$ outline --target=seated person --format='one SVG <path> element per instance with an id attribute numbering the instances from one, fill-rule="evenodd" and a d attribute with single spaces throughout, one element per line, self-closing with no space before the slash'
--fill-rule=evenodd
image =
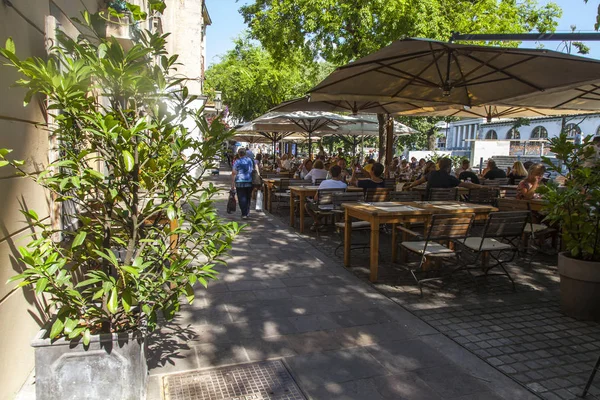
<path id="1" fill-rule="evenodd" d="M 407 160 L 402 160 L 400 166 L 398 170 L 398 174 L 399 178 L 406 181 L 409 180 L 413 172 L 413 171 L 410 165 Z"/>
<path id="2" fill-rule="evenodd" d="M 309 181 L 310 181 L 314 184 L 315 184 L 317 179 L 326 179 L 327 175 L 327 171 L 324 168 L 324 164 L 322 160 L 316 160 L 313 165 L 312 169 L 305 175 L 303 179 Z"/>
<path id="3" fill-rule="evenodd" d="M 372 159 L 369 159 L 362 169 L 366 172 L 370 172 L 372 168 L 375 163 L 375 160 L 371 158 Z"/>
<path id="4" fill-rule="evenodd" d="M 406 190 L 410 189 L 410 188 L 418 186 L 426 182 L 427 182 L 427 177 L 431 172 L 436 171 L 436 164 L 432 161 L 428 161 L 424 164 L 425 166 L 420 177 L 416 180 L 410 184 L 404 185 L 403 189 Z"/>
<path id="5" fill-rule="evenodd" d="M 382 177 L 384 170 L 384 166 L 380 163 L 373 163 L 373 165 L 369 172 L 370 178 L 366 179 L 358 180 L 357 173 L 360 173 L 362 171 L 359 165 L 354 171 L 350 180 L 350 184 L 364 189 L 380 188 L 385 188 L 385 183 Z"/>
<path id="6" fill-rule="evenodd" d="M 509 184 L 512 185 L 516 185 L 515 181 L 519 181 L 527 177 L 528 174 L 522 162 L 518 161 L 516 161 L 513 165 L 512 169 L 511 170 L 507 176 L 509 179 Z"/>
<path id="7" fill-rule="evenodd" d="M 483 176 L 484 179 L 488 179 L 490 180 L 506 178 L 506 172 L 498 168 L 495 161 L 491 159 L 489 159 L 487 165 L 486 171 L 487 169 L 487 171 Z"/>
<path id="8" fill-rule="evenodd" d="M 470 167 L 470 161 L 467 159 L 463 159 L 461 163 L 461 167 L 456 169 L 455 173 L 456 177 L 460 177 L 461 173 L 466 172 L 470 172 L 472 171 Z"/>
<path id="9" fill-rule="evenodd" d="M 463 182 L 451 173 L 452 167 L 452 163 L 451 159 L 444 157 L 439 160 L 438 163 L 440 169 L 432 172 L 427 175 L 427 190 L 434 188 L 453 188 L 457 187 L 478 188 L 483 186 L 469 182 Z"/>
<path id="10" fill-rule="evenodd" d="M 538 187 L 542 184 L 541 182 L 544 176 L 545 171 L 545 167 L 541 164 L 535 164 L 530 167 L 528 172 L 528 176 L 519 183 L 517 190 L 517 194 L 516 198 L 519 200 L 529 200 L 533 199 L 540 198 L 540 196 L 536 191 Z"/>
<path id="11" fill-rule="evenodd" d="M 340 179 L 342 182 L 346 182 L 350 176 L 349 170 L 347 168 L 347 164 L 345 159 L 341 158 L 339 158 L 336 163 L 336 165 L 340 167 L 341 170 Z M 326 179 L 330 179 L 332 178 L 331 173 L 331 167 L 328 174 Z"/>
<path id="12" fill-rule="evenodd" d="M 480 184 L 480 181 L 478 176 L 473 172 L 469 170 L 470 171 L 463 171 L 458 177 L 459 180 L 463 182 L 471 182 L 475 184 Z"/>

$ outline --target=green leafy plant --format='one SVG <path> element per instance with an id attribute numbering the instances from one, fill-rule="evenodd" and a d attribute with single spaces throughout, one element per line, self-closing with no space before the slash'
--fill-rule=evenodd
<path id="1" fill-rule="evenodd" d="M 32 179 L 50 192 L 55 203 L 70 205 L 63 208 L 63 217 L 77 222 L 74 227 L 61 226 L 39 217 L 35 210 L 22 210 L 36 230 L 29 243 L 19 249 L 25 270 L 9 280 L 19 282 L 18 286 L 30 286 L 49 300 L 49 312 L 57 314 L 49 333 L 51 338 L 81 338 L 88 344 L 92 334 L 136 330 L 143 324 L 154 330 L 160 314 L 168 320 L 180 309 L 181 299 L 194 300 L 194 284 L 206 284 L 217 275 L 216 266 L 225 264 L 224 257 L 240 227 L 235 223 L 223 223 L 214 206 L 214 197 L 218 190 L 211 184 L 201 185 L 204 171 L 211 168 L 214 157 L 231 134 L 219 118 L 209 124 L 198 110 L 190 109 L 196 96 L 190 96 L 182 78 L 171 78 L 170 73 L 177 65 L 177 56 L 168 56 L 165 47 L 167 35 L 140 30 L 139 41 L 128 52 L 113 38 L 86 34 L 74 39 L 57 32 L 58 43 L 48 60 L 37 58 L 19 59 L 13 42 L 10 38 L 0 53 L 23 77 L 15 83 L 27 89 L 25 104 L 34 96 L 46 96 L 53 119 L 50 130 L 57 143 L 56 160 L 34 175 L 21 161 L 11 159 L 9 150 L 0 148 L 0 166 L 14 168 L 27 179 Z M 81 23 L 93 32 L 93 16 L 84 13 Z M 196 134 L 189 128 L 192 120 Z"/>
<path id="2" fill-rule="evenodd" d="M 543 157 L 543 161 L 547 169 L 564 178 L 564 186 L 560 188 L 557 183 L 551 182 L 537 189 L 548 203 L 544 210 L 546 214 L 545 221 L 562 226 L 562 237 L 567 252 L 573 258 L 591 261 L 600 261 L 600 167 L 596 159 L 596 151 L 589 136 L 578 145 L 568 136 L 567 132 L 562 132 L 560 136 L 549 139 L 550 147 L 558 162 L 556 164 L 549 157 Z"/>

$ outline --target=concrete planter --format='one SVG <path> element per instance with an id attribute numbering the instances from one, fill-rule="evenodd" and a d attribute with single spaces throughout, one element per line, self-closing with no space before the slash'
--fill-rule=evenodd
<path id="1" fill-rule="evenodd" d="M 558 259 L 558 269 L 560 277 L 561 307 L 563 313 L 576 319 L 600 321 L 600 262 L 593 262 L 580 260 L 569 257 L 564 253 L 560 253 Z"/>
<path id="2" fill-rule="evenodd" d="M 81 341 L 71 341 L 63 339 L 52 341 L 47 338 L 47 331 L 43 328 L 32 342 L 35 352 L 36 400 L 65 400 L 74 399 L 104 400 L 108 399 L 137 400 L 146 399 L 147 364 L 146 360 L 145 337 L 139 332 L 116 334 L 93 335 L 89 345 L 86 349 Z"/>

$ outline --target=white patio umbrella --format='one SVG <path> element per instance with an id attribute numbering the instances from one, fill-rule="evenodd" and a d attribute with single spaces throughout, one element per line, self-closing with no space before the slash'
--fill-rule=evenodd
<path id="1" fill-rule="evenodd" d="M 279 123 L 285 125 L 292 123 L 297 126 L 296 132 L 304 132 L 308 135 L 309 153 L 309 158 L 312 154 L 312 137 L 315 132 L 320 132 L 324 133 L 333 130 L 342 125 L 363 121 L 360 117 L 346 116 L 329 112 L 309 111 L 297 111 L 288 113 L 272 112 L 268 113 L 254 120 L 253 123 L 266 125 Z M 371 122 L 367 120 L 363 120 L 367 123 Z"/>
<path id="2" fill-rule="evenodd" d="M 520 96 L 502 101 L 503 104 L 518 106 L 528 105 L 534 107 L 544 107 L 549 108 L 558 112 L 572 110 L 596 112 L 600 109 L 600 80 L 585 83 L 585 84 L 549 90 L 543 93 L 532 95 Z"/>

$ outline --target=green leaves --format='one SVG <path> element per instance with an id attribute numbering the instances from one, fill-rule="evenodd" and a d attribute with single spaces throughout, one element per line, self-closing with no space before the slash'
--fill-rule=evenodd
<path id="1" fill-rule="evenodd" d="M 130 3 L 126 3 L 127 8 L 128 8 L 132 15 L 135 21 L 138 21 L 147 19 L 147 13 L 142 11 L 141 7 Z"/>
<path id="2" fill-rule="evenodd" d="M 107 303 L 107 307 L 108 311 L 112 314 L 115 314 L 118 310 L 118 303 L 119 299 L 117 289 L 115 286 L 111 291 Z"/>
<path id="3" fill-rule="evenodd" d="M 79 246 L 83 243 L 87 235 L 87 233 L 86 231 L 82 231 L 78 233 L 72 243 L 72 244 L 71 248 L 74 249 Z"/>
<path id="4" fill-rule="evenodd" d="M 128 172 L 132 171 L 134 167 L 134 157 L 129 151 L 125 150 L 122 153 L 123 157 L 123 161 L 125 166 L 125 170 Z"/>
<path id="5" fill-rule="evenodd" d="M 164 1 L 165 0 L 148 0 L 148 3 L 150 10 L 155 11 L 160 13 L 164 13 L 165 8 L 166 10 L 166 5 Z"/>
<path id="6" fill-rule="evenodd" d="M 10 37 L 6 39 L 5 45 L 5 49 L 10 52 L 14 54 L 16 51 L 15 44 L 12 38 Z"/>

